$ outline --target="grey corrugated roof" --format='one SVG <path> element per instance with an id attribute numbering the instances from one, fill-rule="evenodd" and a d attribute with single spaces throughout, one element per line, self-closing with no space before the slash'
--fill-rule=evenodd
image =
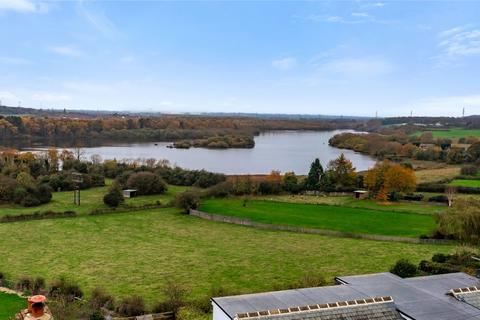
<path id="1" fill-rule="evenodd" d="M 349 300 L 370 298 L 371 297 L 361 293 L 348 286 L 340 286 L 330 286 L 269 292 L 263 293 L 214 298 L 212 300 L 223 309 L 225 313 L 233 319 L 236 314 L 240 313 L 264 310 L 277 309 L 281 309 L 299 306 Z"/>
<path id="2" fill-rule="evenodd" d="M 480 286 L 479 280 L 464 273 L 458 273 L 403 279 L 390 273 L 380 273 L 367 275 L 339 277 L 340 281 L 347 284 L 342 285 L 291 290 L 254 294 L 217 298 L 212 299 L 232 320 L 237 313 L 265 310 L 277 309 L 355 299 L 364 299 L 369 297 L 392 296 L 398 311 L 416 320 L 480 320 L 480 310 L 472 305 L 462 302 L 447 294 L 450 290 L 463 287 Z"/>
<path id="3" fill-rule="evenodd" d="M 336 308 L 306 312 L 283 314 L 248 318 L 248 320 L 252 320 L 256 319 L 260 320 L 340 320 L 404 320 L 396 310 L 393 302 L 390 303 L 385 303 L 346 307 Z"/>
<path id="4" fill-rule="evenodd" d="M 453 288 L 473 286 L 479 284 L 479 280 L 464 273 L 456 273 L 403 279 L 390 273 L 382 273 L 369 275 L 340 277 L 339 279 L 355 289 L 369 295 L 390 295 L 392 296 L 399 311 L 417 320 L 480 320 L 480 310 L 447 295 L 447 292 Z"/>

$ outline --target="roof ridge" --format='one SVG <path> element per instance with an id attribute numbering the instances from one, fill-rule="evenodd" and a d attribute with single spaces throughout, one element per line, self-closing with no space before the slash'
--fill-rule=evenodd
<path id="1" fill-rule="evenodd" d="M 264 317 L 295 313 L 305 313 L 315 311 L 336 309 L 348 307 L 366 306 L 367 305 L 387 303 L 393 303 L 393 298 L 390 296 L 385 296 L 383 297 L 379 297 L 360 299 L 341 301 L 326 303 L 292 307 L 288 308 L 277 309 L 258 311 L 236 314 L 233 320 L 246 319 L 256 319 Z"/>

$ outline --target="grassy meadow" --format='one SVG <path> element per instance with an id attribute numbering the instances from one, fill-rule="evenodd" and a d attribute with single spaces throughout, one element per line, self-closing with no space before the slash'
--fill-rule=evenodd
<path id="1" fill-rule="evenodd" d="M 436 223 L 433 215 L 402 212 L 341 206 L 306 204 L 256 200 L 247 200 L 245 205 L 244 199 L 235 198 L 231 199 L 210 199 L 202 202 L 200 210 L 207 212 L 240 217 L 263 223 L 323 229 L 355 233 L 410 237 L 417 237 L 430 234 L 435 230 Z"/>
<path id="2" fill-rule="evenodd" d="M 480 188 L 480 179 L 476 180 L 460 179 L 455 179 L 449 183 L 449 185 L 454 186 L 458 186 L 476 188 Z"/>
<path id="3" fill-rule="evenodd" d="M 13 278 L 25 275 L 45 277 L 49 281 L 62 275 L 78 282 L 86 292 L 97 286 L 101 286 L 117 297 L 128 296 L 136 294 L 143 296 L 150 305 L 161 299 L 161 293 L 166 280 L 173 280 L 188 287 L 188 298 L 207 297 L 212 287 L 221 286 L 233 292 L 254 292 L 270 290 L 280 285 L 294 282 L 308 272 L 324 275 L 331 282 L 334 276 L 387 271 L 399 258 L 407 258 L 416 263 L 438 252 L 452 252 L 456 247 L 448 245 L 424 245 L 343 238 L 265 230 L 209 221 L 182 214 L 177 209 L 170 208 L 105 215 L 0 224 L 0 247 L 2 251 L 0 262 L 0 271 Z"/>
<path id="4" fill-rule="evenodd" d="M 4 320 L 13 319 L 16 313 L 22 309 L 26 309 L 26 302 L 24 298 L 22 298 L 15 294 L 6 293 L 4 292 L 0 292 L 0 320 Z"/>
<path id="5" fill-rule="evenodd" d="M 441 138 L 458 139 L 464 137 L 480 137 L 480 130 L 478 129 L 464 129 L 457 128 L 453 129 L 441 130 L 436 130 L 424 131 L 427 132 L 431 132 L 434 138 Z M 416 134 L 420 134 L 424 132 L 420 132 Z"/>
<path id="6" fill-rule="evenodd" d="M 92 188 L 85 190 L 81 190 L 81 205 L 78 206 L 73 203 L 73 191 L 52 192 L 52 199 L 49 203 L 34 207 L 24 207 L 20 205 L 10 204 L 0 205 L 0 216 L 8 214 L 13 215 L 28 213 L 32 213 L 38 211 L 46 211 L 50 210 L 59 212 L 68 211 L 74 211 L 78 214 L 87 214 L 95 209 L 101 209 L 108 208 L 103 202 L 103 196 L 107 193 L 111 180 L 106 181 L 107 186 Z M 162 204 L 166 204 L 172 200 L 177 193 L 185 191 L 188 187 L 177 186 L 169 185 L 166 193 L 161 195 L 151 195 L 125 199 L 125 201 L 119 208 L 125 207 L 129 205 L 134 206 L 139 206 L 143 205 L 154 204 L 158 201 Z"/>

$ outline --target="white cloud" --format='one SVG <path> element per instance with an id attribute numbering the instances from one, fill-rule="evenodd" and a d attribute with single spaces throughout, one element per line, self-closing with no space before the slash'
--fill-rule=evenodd
<path id="1" fill-rule="evenodd" d="M 358 17 L 367 18 L 371 16 L 368 13 L 364 12 L 354 12 L 350 14 L 354 17 Z"/>
<path id="2" fill-rule="evenodd" d="M 468 28 L 464 26 L 460 26 L 441 32 L 438 36 L 440 41 L 438 44 L 442 51 L 442 56 L 445 58 L 454 58 L 464 56 L 480 55 L 480 30 Z"/>
<path id="3" fill-rule="evenodd" d="M 285 58 L 279 59 L 272 61 L 272 66 L 277 69 L 282 70 L 289 70 L 293 68 L 297 65 L 297 61 L 295 58 L 291 57 L 287 57 Z"/>
<path id="4" fill-rule="evenodd" d="M 462 116 L 462 109 L 465 108 L 466 115 L 477 114 L 480 109 L 480 94 L 472 94 L 474 95 L 455 96 L 433 97 L 422 99 L 411 104 L 407 107 L 411 109 L 413 108 L 416 113 L 420 115 L 451 115 Z"/>
<path id="5" fill-rule="evenodd" d="M 74 57 L 78 57 L 82 55 L 83 53 L 79 50 L 71 46 L 55 46 L 50 48 L 50 51 L 54 52 L 54 53 L 66 56 Z"/>
<path id="6" fill-rule="evenodd" d="M 1 103 L 2 105 L 9 104 L 17 104 L 20 99 L 13 93 L 9 91 L 0 91 L 0 97 Z"/>
<path id="7" fill-rule="evenodd" d="M 329 61 L 319 66 L 319 70 L 335 74 L 338 74 L 349 77 L 372 77 L 381 76 L 393 72 L 395 68 L 392 63 L 384 59 L 380 58 L 346 58 L 344 59 L 337 59 Z"/>
<path id="8" fill-rule="evenodd" d="M 77 7 L 77 13 L 89 23 L 93 27 L 106 37 L 112 37 L 118 33 L 117 29 L 113 22 L 108 18 L 104 12 L 98 10 L 94 13 L 87 9 L 86 5 L 84 5 L 85 1 L 79 0 Z"/>
<path id="9" fill-rule="evenodd" d="M 83 93 L 87 93 L 92 94 L 92 93 L 101 94 L 110 93 L 115 91 L 113 85 L 110 85 L 98 84 L 90 81 L 84 82 L 69 81 L 64 83 L 63 84 L 63 85 L 66 89 L 77 92 Z"/>
<path id="10" fill-rule="evenodd" d="M 32 95 L 32 99 L 33 101 L 46 102 L 62 102 L 71 100 L 70 96 L 63 94 L 48 92 L 40 92 Z"/>
<path id="11" fill-rule="evenodd" d="M 37 1 L 36 2 L 29 0 L 0 0 L 0 11 L 13 11 L 21 13 L 44 13 L 48 11 L 48 6 L 46 3 Z"/>

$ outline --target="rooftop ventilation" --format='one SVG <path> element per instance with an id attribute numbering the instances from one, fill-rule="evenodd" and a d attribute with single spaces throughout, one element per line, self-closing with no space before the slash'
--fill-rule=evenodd
<path id="1" fill-rule="evenodd" d="M 390 296 L 386 296 L 384 297 L 380 297 L 342 301 L 327 303 L 293 307 L 288 308 L 259 311 L 243 313 L 236 314 L 233 320 L 248 319 L 256 319 L 264 317 L 281 315 L 283 314 L 300 313 L 324 310 L 338 309 L 341 308 L 370 305 L 374 304 L 389 303 L 393 303 L 393 298 Z"/>

